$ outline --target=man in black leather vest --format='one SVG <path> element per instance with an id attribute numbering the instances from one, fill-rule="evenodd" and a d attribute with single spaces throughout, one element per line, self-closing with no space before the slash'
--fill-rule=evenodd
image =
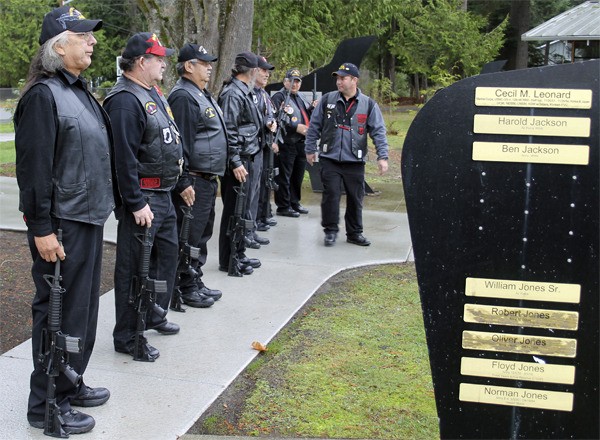
<path id="1" fill-rule="evenodd" d="M 277 161 L 279 169 L 279 174 L 276 179 L 279 188 L 275 193 L 275 201 L 278 215 L 290 217 L 297 217 L 301 214 L 308 214 L 308 210 L 301 205 L 301 189 L 306 167 L 306 159 L 304 149 L 306 133 L 308 129 L 310 117 L 313 107 L 298 93 L 302 82 L 300 71 L 296 67 L 288 70 L 284 79 L 284 88 L 273 95 L 273 102 L 279 112 L 284 112 L 283 118 L 278 119 L 282 122 L 282 127 L 284 131 L 283 142 L 280 146 Z M 291 95 L 287 107 L 283 107 L 288 89 Z"/>
<path id="2" fill-rule="evenodd" d="M 140 237 L 149 228 L 153 247 L 149 264 L 149 278 L 167 281 L 167 293 L 156 294 L 156 303 L 166 311 L 169 307 L 170 295 L 174 285 L 178 254 L 177 217 L 171 198 L 171 192 L 177 183 L 183 163 L 183 153 L 179 133 L 168 104 L 157 85 L 161 79 L 166 66 L 165 58 L 175 52 L 161 45 L 155 34 L 147 33 L 137 33 L 128 40 L 120 62 L 123 73 L 105 100 L 104 105 L 113 123 L 118 181 L 124 204 L 123 208 L 115 212 L 118 222 L 117 250 L 115 270 L 115 296 L 116 324 L 113 332 L 114 346 L 117 352 L 133 354 L 136 331 L 137 314 L 135 308 L 128 301 L 134 278 L 138 274 L 141 244 Z M 171 335 L 179 332 L 179 326 L 166 320 L 150 310 L 146 319 L 146 328 L 155 330 L 162 334 Z M 155 361 L 160 352 L 145 341 L 144 358 L 148 361 Z M 182 195 L 191 205 L 193 198 L 193 188 L 186 188 Z"/>
<path id="3" fill-rule="evenodd" d="M 168 99 L 183 140 L 185 166 L 173 198 L 178 217 L 178 230 L 181 231 L 183 216 L 181 208 L 185 202 L 179 195 L 179 191 L 193 185 L 195 197 L 191 213 L 193 217 L 190 223 L 188 244 L 200 249 L 200 258 L 191 263 L 198 274 L 195 278 L 187 273 L 182 273 L 179 285 L 184 303 L 192 307 L 208 308 L 222 296 L 221 291 L 208 288 L 202 281 L 202 268 L 207 260 L 207 243 L 212 236 L 215 217 L 215 203 L 218 187 L 218 176 L 224 176 L 227 159 L 227 136 L 222 111 L 206 87 L 210 79 L 212 71 L 211 63 L 219 59 L 208 53 L 203 46 L 187 43 L 180 50 L 176 67 L 180 78 L 170 93 Z"/>
<path id="4" fill-rule="evenodd" d="M 82 352 L 70 355 L 69 364 L 80 375 L 84 374 L 90 358 L 96 337 L 103 242 L 103 226 L 119 199 L 114 173 L 114 150 L 108 116 L 87 89 L 87 83 L 80 75 L 90 64 L 96 42 L 93 33 L 102 26 L 101 20 L 87 20 L 75 8 L 63 6 L 45 15 L 40 40 L 41 47 L 32 61 L 29 76 L 15 113 L 16 174 L 20 192 L 20 208 L 28 229 L 27 234 L 33 262 L 32 275 L 36 290 L 32 305 L 32 344 L 34 370 L 31 375 L 27 419 L 32 427 L 44 429 L 48 376 L 38 361 L 43 332 L 48 326 L 50 288 L 43 276 L 55 274 L 55 261 L 61 259 L 62 315 L 60 329 L 63 333 L 82 340 Z M 84 384 L 75 387 L 62 370 L 55 380 L 55 398 L 60 411 L 60 425 L 65 434 L 89 432 L 96 423 L 91 416 L 74 410 L 71 406 L 97 406 L 107 402 L 111 393 L 105 388 L 91 388 Z M 62 232 L 62 246 L 56 235 L 60 228 Z"/>
<path id="5" fill-rule="evenodd" d="M 228 168 L 221 180 L 221 195 L 223 202 L 223 209 L 220 227 L 219 244 L 219 270 L 227 272 L 231 253 L 228 231 L 229 219 L 233 216 L 237 197 L 236 188 L 239 182 L 245 182 L 252 179 L 249 174 L 252 170 L 251 163 L 261 147 L 260 142 L 260 119 L 252 88 L 254 84 L 258 60 L 256 55 L 250 52 L 242 52 L 236 56 L 231 78 L 226 81 L 219 95 L 218 102 L 224 114 L 228 139 Z M 246 247 L 243 239 L 237 250 L 240 263 L 239 272 L 248 275 L 261 265 L 260 260 L 253 258 L 248 258 L 245 254 Z M 250 200 L 252 196 L 250 184 L 245 197 Z"/>

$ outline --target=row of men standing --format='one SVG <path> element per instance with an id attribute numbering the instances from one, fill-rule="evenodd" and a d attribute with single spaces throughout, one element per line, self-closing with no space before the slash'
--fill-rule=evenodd
<path id="1" fill-rule="evenodd" d="M 174 50 L 163 47 L 154 33 L 137 33 L 128 40 L 120 62 L 123 73 L 101 107 L 91 94 L 81 73 L 90 66 L 96 40 L 93 33 L 101 28 L 102 20 L 89 20 L 73 7 L 63 6 L 45 15 L 39 45 L 15 113 L 16 172 L 20 193 L 20 207 L 27 225 L 36 294 L 32 304 L 32 343 L 34 370 L 31 376 L 27 418 L 32 427 L 48 429 L 48 391 L 52 388 L 58 416 L 53 419 L 60 436 L 91 431 L 96 423 L 92 417 L 71 408 L 100 406 L 110 399 L 108 388 L 87 386 L 82 379 L 94 347 L 97 324 L 102 253 L 103 226 L 113 209 L 118 220 L 115 284 L 116 323 L 112 334 L 115 351 L 134 355 L 137 360 L 155 361 L 160 353 L 142 336 L 145 329 L 168 335 L 178 334 L 179 326 L 167 320 L 165 313 L 148 312 L 140 338 L 138 314 L 130 299 L 139 267 L 145 264 L 140 236 L 152 237 L 147 276 L 165 282 L 166 287 L 155 295 L 158 308 L 167 311 L 176 282 L 179 251 L 178 233 L 183 219 L 183 208 L 190 208 L 194 217 L 188 241 L 200 250 L 195 275 L 181 274 L 179 285 L 184 302 L 194 307 L 209 307 L 223 294 L 204 285 L 201 270 L 207 258 L 207 243 L 213 232 L 218 179 L 224 204 L 219 237 L 219 270 L 231 272 L 231 260 L 240 274 L 249 274 L 262 263 L 245 255 L 246 246 L 256 247 L 258 228 L 276 224 L 269 216 L 269 199 L 261 189 L 265 153 L 278 149 L 275 110 L 280 104 L 287 117 L 278 119 L 286 126 L 279 157 L 281 191 L 276 194 L 277 214 L 294 217 L 308 211 L 300 205 L 300 187 L 306 161 L 314 162 L 318 133 L 309 122 L 310 105 L 297 95 L 301 75 L 295 68 L 287 72 L 286 85 L 292 92 L 286 97 L 283 91 L 271 101 L 264 89 L 273 66 L 263 58 L 247 51 L 236 56 L 231 78 L 224 84 L 217 102 L 206 88 L 215 58 L 197 44 L 187 44 L 179 51 L 177 68 L 180 78 L 166 100 L 157 85 Z M 383 123 L 378 107 L 367 98 L 358 116 L 350 112 L 358 96 L 356 66 L 345 64 L 336 72 L 339 94 L 319 105 L 315 115 L 322 111 L 325 137 L 332 146 L 323 157 L 332 163 L 332 185 L 324 178 L 324 190 L 339 200 L 341 182 L 355 201 L 356 213 L 346 216 L 347 242 L 364 246 L 370 244 L 362 235 L 362 204 L 366 132 L 375 129 L 379 171 L 387 170 L 387 145 Z M 78 337 L 82 349 L 70 354 L 70 366 L 79 380 L 74 381 L 61 370 L 51 388 L 49 379 L 45 337 L 49 325 L 50 293 L 48 276 L 60 270 L 62 312 L 58 322 L 61 333 Z M 227 237 L 238 198 L 239 188 L 247 187 L 248 201 L 242 212 L 251 223 L 250 234 L 233 250 Z M 323 219 L 326 247 L 335 244 L 339 205 L 324 197 L 321 208 L 331 219 Z M 343 147 L 352 152 L 350 168 L 336 159 Z M 304 146 L 304 136 L 313 139 Z"/>
<path id="2" fill-rule="evenodd" d="M 141 236 L 147 228 L 152 242 L 148 276 L 153 279 L 166 281 L 167 290 L 156 294 L 156 304 L 167 311 L 176 280 L 182 206 L 191 207 L 193 216 L 189 242 L 200 249 L 200 257 L 195 263 L 199 276 L 181 276 L 180 285 L 184 302 L 195 307 L 208 307 L 221 297 L 221 292 L 203 285 L 201 267 L 206 261 L 208 241 L 212 235 L 219 177 L 224 205 L 219 248 L 219 269 L 228 271 L 230 248 L 226 230 L 237 196 L 236 187 L 248 180 L 248 207 L 244 213 L 257 224 L 264 149 L 272 148 L 276 128 L 274 107 L 264 89 L 272 66 L 263 58 L 246 51 L 236 57 L 231 78 L 224 84 L 217 103 L 206 88 L 215 58 L 199 45 L 187 44 L 179 51 L 177 70 L 181 77 L 166 100 L 157 86 L 166 67 L 165 58 L 176 52 L 163 46 L 153 33 L 137 33 L 128 40 L 119 65 L 123 72 L 101 107 L 88 90 L 81 73 L 89 66 L 96 41 L 93 32 L 101 29 L 102 20 L 89 20 L 73 7 L 63 6 L 44 16 L 39 49 L 15 114 L 17 177 L 20 190 L 20 208 L 28 228 L 28 238 L 34 262 L 32 272 L 37 294 L 32 305 L 34 370 L 31 377 L 27 419 L 36 428 L 46 428 L 47 366 L 37 362 L 48 317 L 49 291 L 45 276 L 54 272 L 56 260 L 63 260 L 60 280 L 65 293 L 62 299 L 61 332 L 81 338 L 82 350 L 69 356 L 72 370 L 83 376 L 93 348 L 97 324 L 103 224 L 113 210 L 118 221 L 115 284 L 116 322 L 113 333 L 115 351 L 134 355 L 137 315 L 130 298 L 140 264 Z M 56 381 L 56 400 L 61 428 L 65 434 L 88 432 L 96 424 L 91 416 L 75 410 L 71 406 L 99 406 L 110 399 L 109 389 L 88 387 L 83 381 L 74 384 L 61 374 Z M 179 333 L 179 325 L 168 321 L 165 314 L 147 313 L 145 327 L 167 335 Z M 249 274 L 262 263 L 245 255 L 245 245 L 259 238 L 253 233 L 239 245 L 237 263 L 242 274 Z M 154 361 L 161 354 L 143 338 L 143 360 Z M 265 210 L 262 220 L 274 224 Z M 57 230 L 62 231 L 62 242 L 58 242 Z"/>

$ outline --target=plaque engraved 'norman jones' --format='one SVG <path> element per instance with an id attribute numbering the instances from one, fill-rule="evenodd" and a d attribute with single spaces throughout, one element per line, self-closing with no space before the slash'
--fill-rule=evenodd
<path id="1" fill-rule="evenodd" d="M 497 386 L 473 384 L 469 383 L 460 383 L 459 400 L 471 402 L 533 408 L 565 411 L 569 412 L 573 410 L 573 393 L 552 391 L 524 388 L 503 387 Z"/>
<path id="2" fill-rule="evenodd" d="M 466 349 L 529 354 L 534 354 L 573 358 L 576 356 L 577 340 L 570 338 L 562 338 L 493 332 L 463 331 L 462 338 L 462 347 Z"/>

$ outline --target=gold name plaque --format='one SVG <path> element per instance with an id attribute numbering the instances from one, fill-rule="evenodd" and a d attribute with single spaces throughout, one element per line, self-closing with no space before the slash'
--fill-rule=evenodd
<path id="1" fill-rule="evenodd" d="M 488 359 L 465 357 L 461 359 L 461 375 L 478 376 L 514 380 L 521 380 L 550 383 L 569 384 L 574 384 L 575 374 L 575 367 L 570 365 L 543 364 L 539 363 L 508 360 Z"/>
<path id="2" fill-rule="evenodd" d="M 577 340 L 570 338 L 562 338 L 539 336 L 520 334 L 513 334 L 493 332 L 463 331 L 462 336 L 462 347 L 465 349 L 515 353 L 544 355 L 573 358 L 576 356 Z"/>
<path id="3" fill-rule="evenodd" d="M 519 135 L 555 136 L 578 137 L 590 137 L 590 118 L 566 117 L 536 116 L 504 115 L 492 115 L 476 114 L 474 117 L 474 132 L 486 134 Z"/>
<path id="4" fill-rule="evenodd" d="M 534 144 L 519 143 L 473 142 L 472 159 L 482 161 L 507 162 L 537 163 L 554 164 L 585 165 L 589 165 L 589 145 Z"/>
<path id="5" fill-rule="evenodd" d="M 533 408 L 571 412 L 573 409 L 573 393 L 552 391 L 524 388 L 505 387 L 465 383 L 461 383 L 459 390 L 459 400 L 469 402 Z"/>
<path id="6" fill-rule="evenodd" d="M 554 283 L 510 280 L 467 277 L 466 279 L 465 292 L 465 296 L 498 298 L 520 300 L 543 301 L 573 303 L 579 303 L 580 299 L 581 286 L 577 284 Z"/>
<path id="7" fill-rule="evenodd" d="M 477 87 L 475 94 L 475 105 L 480 106 L 505 107 L 559 108 L 572 109 L 590 109 L 592 102 L 592 91 L 583 89 L 560 89 L 538 88 L 516 88 L 494 87 Z"/>
<path id="8" fill-rule="evenodd" d="M 523 308 L 500 306 L 494 306 L 471 304 L 465 304 L 463 318 L 465 322 L 485 324 L 495 324 L 499 325 L 528 327 L 547 328 L 566 330 L 577 330 L 579 314 L 576 312 L 546 309 Z"/>

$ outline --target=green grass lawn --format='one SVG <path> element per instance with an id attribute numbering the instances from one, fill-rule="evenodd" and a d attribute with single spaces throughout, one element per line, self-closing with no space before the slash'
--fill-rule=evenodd
<path id="1" fill-rule="evenodd" d="M 7 141 L 5 142 L 0 142 L 0 164 L 13 163 L 15 162 L 15 146 L 14 141 Z"/>
<path id="2" fill-rule="evenodd" d="M 244 375 L 253 382 L 252 391 L 247 394 L 244 408 L 234 419 L 227 420 L 222 411 L 225 401 L 215 405 L 215 412 L 210 412 L 187 434 L 238 435 L 325 438 L 411 439 L 428 439 L 439 438 L 438 424 L 414 264 L 397 264 L 370 267 L 366 270 L 356 269 L 352 273 L 334 277 L 329 284 L 328 291 L 319 294 L 302 310 L 300 315 L 278 335 L 247 369 Z"/>
<path id="3" fill-rule="evenodd" d="M 12 121 L 8 122 L 0 122 L 0 133 L 10 133 L 14 131 L 14 126 L 12 122 Z"/>

